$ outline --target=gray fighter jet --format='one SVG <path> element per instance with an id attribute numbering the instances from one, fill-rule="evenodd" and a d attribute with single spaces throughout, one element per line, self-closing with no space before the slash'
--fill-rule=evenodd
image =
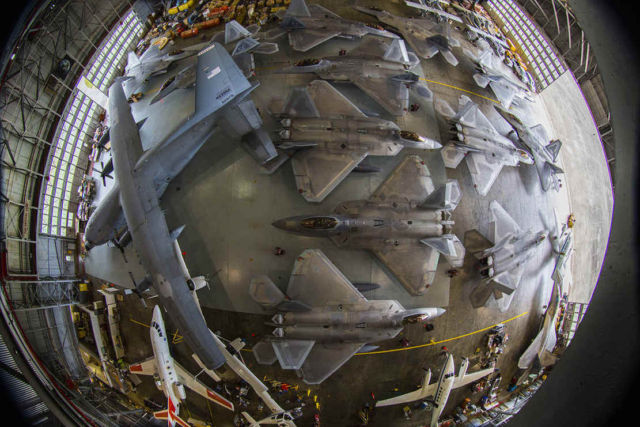
<path id="1" fill-rule="evenodd" d="M 451 180 L 435 191 L 429 172 L 419 156 L 407 156 L 387 179 L 368 200 L 349 201 L 341 203 L 335 208 L 333 214 L 296 216 L 279 220 L 273 223 L 275 227 L 299 234 L 315 237 L 328 237 L 339 247 L 369 249 L 382 261 L 412 295 L 422 295 L 433 282 L 440 253 L 444 255 L 452 266 L 461 268 L 466 250 L 452 230 L 454 224 L 451 213 L 457 207 L 462 195 L 457 181 Z"/>
<path id="2" fill-rule="evenodd" d="M 521 163 L 533 164 L 533 159 L 529 153 L 516 147 L 510 139 L 500 134 L 475 103 L 463 94 L 459 99 L 457 114 L 445 100 L 437 100 L 435 104 L 435 110 L 451 124 L 449 130 L 452 135 L 450 142 L 440 151 L 447 168 L 457 168 L 462 159 L 466 160 L 474 187 L 481 196 L 485 196 L 497 178 L 503 166 L 517 166 Z"/>
<path id="3" fill-rule="evenodd" d="M 268 38 L 275 38 L 287 32 L 289 36 L 289 43 L 294 50 L 305 52 L 335 37 L 350 39 L 361 38 L 368 34 L 376 35 L 389 38 L 398 38 L 398 36 L 385 30 L 371 27 L 364 23 L 345 19 L 318 4 L 307 5 L 304 0 L 292 0 L 290 6 L 283 15 L 279 29 L 273 30 L 268 33 Z"/>
<path id="4" fill-rule="evenodd" d="M 493 217 L 493 236 L 488 240 L 474 230 L 468 232 L 465 241 L 465 245 L 480 262 L 480 274 L 485 284 L 490 285 L 496 300 L 502 300 L 498 304 L 502 311 L 507 309 L 513 294 L 519 285 L 524 271 L 524 267 L 531 258 L 533 253 L 546 238 L 546 232 L 542 231 L 537 232 L 523 231 L 498 202 L 494 200 L 489 204 Z M 485 291 L 481 285 L 473 291 L 478 295 Z M 486 300 L 473 305 L 479 306 L 484 304 Z M 472 292 L 472 301 L 477 298 Z M 473 239 L 474 243 L 469 242 Z M 505 293 L 508 297 L 504 298 Z"/>
<path id="5" fill-rule="evenodd" d="M 249 78 L 255 75 L 255 66 L 254 53 L 263 54 L 272 54 L 278 52 L 278 45 L 275 43 L 270 43 L 260 42 L 254 38 L 260 29 L 260 27 L 254 24 L 246 28 L 234 20 L 225 24 L 225 30 L 216 33 L 209 41 L 183 48 L 184 52 L 191 52 L 195 53 L 205 49 L 213 43 L 218 43 L 225 46 L 238 66 L 242 71 L 245 77 Z M 160 90 L 150 103 L 150 105 L 164 98 L 176 89 L 181 89 L 193 87 L 196 81 L 196 70 L 194 64 L 185 68 L 175 75 L 164 82 Z"/>
<path id="6" fill-rule="evenodd" d="M 194 54 L 196 52 L 177 51 L 174 53 L 163 53 L 156 45 L 152 45 L 139 57 L 133 52 L 129 52 L 128 57 L 128 62 L 125 68 L 125 75 L 135 80 L 135 88 L 139 86 L 150 77 L 161 74 L 166 73 L 169 66 L 174 62 L 185 58 Z"/>
<path id="7" fill-rule="evenodd" d="M 279 115 L 281 128 L 279 132 L 281 149 L 304 149 L 296 153 L 292 159 L 292 166 L 298 190 L 307 201 L 320 202 L 352 171 L 369 155 L 378 156 L 395 156 L 405 147 L 428 149 L 434 149 L 442 147 L 437 141 L 423 137 L 413 132 L 403 131 L 392 121 L 367 116 L 329 83 L 322 80 L 315 80 L 306 87 L 294 89 L 289 97 L 283 112 Z"/>
<path id="8" fill-rule="evenodd" d="M 451 29 L 447 21 L 437 23 L 430 19 L 422 18 L 408 18 L 396 16 L 386 11 L 379 11 L 374 9 L 361 7 L 355 7 L 355 9 L 366 14 L 373 15 L 381 22 L 396 28 L 407 42 L 421 58 L 429 59 L 439 53 L 444 57 L 447 62 L 454 66 L 458 65 L 458 59 L 452 54 L 451 47 L 460 47 L 460 42 L 451 35 Z"/>
<path id="9" fill-rule="evenodd" d="M 515 142 L 521 144 L 529 150 L 533 156 L 543 190 L 546 191 L 552 186 L 557 192 L 561 186 L 558 174 L 563 174 L 564 172 L 560 167 L 556 165 L 557 157 L 562 145 L 561 140 L 556 140 L 550 141 L 545 128 L 540 124 L 530 127 L 526 126 L 516 115 L 498 107 L 498 112 L 509 122 L 516 132 L 509 135 Z"/>
<path id="10" fill-rule="evenodd" d="M 484 88 L 488 86 L 491 88 L 498 100 L 505 108 L 509 108 L 514 101 L 519 102 L 524 100 L 532 102 L 529 89 L 525 84 L 520 81 L 514 73 L 503 64 L 501 59 L 494 54 L 493 51 L 486 41 L 479 39 L 478 44 L 480 49 L 478 54 L 467 49 L 463 49 L 463 53 L 476 64 L 477 71 L 474 73 L 473 78 L 477 85 Z"/>
<path id="11" fill-rule="evenodd" d="M 307 249 L 297 258 L 289 281 L 286 297 L 266 275 L 252 279 L 250 286 L 250 296 L 269 312 L 275 313 L 269 324 L 275 326 L 272 337 L 265 338 L 253 347 L 253 353 L 260 364 L 271 364 L 278 360 L 282 369 L 295 369 L 307 384 L 319 384 L 331 375 L 367 344 L 394 338 L 403 330 L 403 320 L 408 318 L 431 319 L 446 312 L 441 308 L 422 308 L 406 310 L 395 300 L 368 300 L 355 287 L 319 249 Z"/>
<path id="12" fill-rule="evenodd" d="M 216 43 L 198 54 L 197 79 L 194 114 L 170 136 L 140 156 L 139 168 L 143 174 L 154 177 L 156 196 L 161 197 L 170 182 L 190 161 L 199 149 L 209 138 L 219 125 L 227 131 L 243 137 L 243 143 L 255 159 L 263 164 L 278 155 L 267 132 L 262 129 L 262 121 L 253 102 L 248 96 L 258 84 L 251 85 L 223 47 Z M 85 232 L 85 241 L 88 248 L 113 240 L 117 232 L 124 228 L 125 221 L 120 201 L 120 183 L 116 182 L 89 219 Z M 120 245 L 126 243 L 130 233 L 125 233 L 121 240 Z"/>
<path id="13" fill-rule="evenodd" d="M 408 111 L 409 103 L 409 87 L 413 87 L 422 96 L 426 98 L 432 98 L 432 92 L 423 84 L 419 82 L 419 76 L 409 70 L 418 64 L 419 60 L 415 54 L 407 51 L 403 40 L 394 40 L 389 44 L 377 39 L 368 39 L 345 55 L 328 57 L 321 59 L 306 59 L 297 63 L 293 66 L 279 71 L 279 73 L 314 73 L 323 79 L 339 81 L 350 81 L 362 90 L 388 111 L 391 115 L 400 116 Z"/>
<path id="14" fill-rule="evenodd" d="M 178 233 L 173 233 L 169 231 L 157 194 L 158 183 L 149 168 L 141 167 L 147 162 L 157 160 L 144 155 L 138 131 L 120 81 L 116 81 L 109 90 L 109 102 L 111 145 L 113 154 L 114 172 L 119 184 L 119 200 L 134 247 L 147 273 L 145 280 L 137 285 L 137 291 L 141 292 L 152 286 L 174 324 L 181 332 L 186 342 L 207 368 L 212 369 L 220 367 L 226 360 L 217 347 L 191 293 L 195 290 L 195 285 L 191 278 L 185 277 L 182 262 L 176 253 L 174 243 Z"/>

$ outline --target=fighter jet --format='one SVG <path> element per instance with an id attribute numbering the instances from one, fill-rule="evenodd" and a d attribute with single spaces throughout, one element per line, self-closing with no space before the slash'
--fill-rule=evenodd
<path id="1" fill-rule="evenodd" d="M 341 81 L 350 81 L 362 90 L 392 115 L 400 116 L 408 111 L 409 103 L 409 87 L 415 88 L 418 94 L 426 98 L 432 98 L 432 92 L 423 84 L 419 82 L 419 76 L 409 70 L 419 63 L 417 56 L 411 52 L 407 52 L 404 41 L 396 39 L 390 45 L 380 40 L 369 39 L 345 55 L 328 57 L 321 59 L 306 59 L 297 63 L 291 67 L 282 70 L 278 73 L 314 73 L 323 79 Z"/>
<path id="2" fill-rule="evenodd" d="M 562 145 L 561 140 L 556 140 L 550 141 L 545 128 L 540 124 L 530 127 L 526 126 L 517 116 L 503 109 L 497 108 L 498 112 L 508 121 L 515 130 L 515 133 L 510 135 L 514 142 L 521 144 L 529 150 L 533 156 L 543 190 L 546 191 L 552 186 L 557 192 L 560 187 L 560 180 L 557 175 L 565 172 L 556 164 L 557 157 Z"/>
<path id="3" fill-rule="evenodd" d="M 110 129 L 114 171 L 118 184 L 116 201 L 123 211 L 130 238 L 141 263 L 147 274 L 144 280 L 135 284 L 138 294 L 153 286 L 161 303 L 171 317 L 174 324 L 182 333 L 187 344 L 199 357 L 207 368 L 212 370 L 224 364 L 225 359 L 216 346 L 192 293 L 197 288 L 191 277 L 186 277 L 182 257 L 176 252 L 174 243 L 183 227 L 170 232 L 163 212 L 159 205 L 158 186 L 163 184 L 156 173 L 164 164 L 163 150 L 148 150 L 144 155 L 138 131 L 120 81 L 116 80 L 109 90 Z M 177 142 L 161 146 L 174 155 L 166 161 L 174 161 L 180 153 L 191 153 L 185 149 L 194 143 L 185 136 Z M 218 56 L 215 51 L 211 51 L 211 56 L 205 57 L 206 69 L 210 69 L 211 60 Z M 202 143 L 199 139 L 195 145 L 199 147 Z M 191 135 L 208 137 L 208 131 L 203 135 Z M 209 109 L 207 116 L 213 115 Z M 230 86 L 226 90 L 232 91 Z"/>
<path id="4" fill-rule="evenodd" d="M 493 235 L 490 241 L 483 237 L 475 230 L 471 232 L 478 241 L 477 247 L 473 247 L 473 254 L 480 262 L 481 267 L 480 274 L 486 284 L 490 285 L 496 299 L 502 299 L 503 294 L 512 295 L 519 285 L 526 264 L 531 258 L 533 253 L 546 237 L 546 232 L 540 231 L 535 233 L 531 231 L 523 231 L 498 202 L 494 200 L 490 204 L 490 209 L 493 216 Z M 511 297 L 505 299 L 499 305 L 503 311 L 508 307 Z M 469 236 L 464 244 L 471 250 L 473 245 L 469 243 Z M 477 287 L 476 291 L 481 292 L 481 288 Z"/>
<path id="5" fill-rule="evenodd" d="M 292 166 L 298 190 L 307 201 L 320 202 L 352 171 L 369 155 L 380 156 L 395 156 L 405 147 L 428 149 L 434 149 L 442 147 L 437 141 L 423 137 L 413 132 L 401 130 L 394 122 L 375 117 L 368 117 L 342 94 L 326 81 L 315 80 L 306 87 L 293 90 L 282 113 L 278 115 L 281 127 L 279 132 L 281 149 L 302 149 L 292 157 Z"/>
<path id="6" fill-rule="evenodd" d="M 458 59 L 452 54 L 451 47 L 460 47 L 460 42 L 451 35 L 451 29 L 447 21 L 437 23 L 430 19 L 422 18 L 407 18 L 396 16 L 386 11 L 379 11 L 371 8 L 355 7 L 360 12 L 375 16 L 379 21 L 395 28 L 401 33 L 403 37 L 419 56 L 426 59 L 430 59 L 439 53 L 444 57 L 447 62 L 454 66 L 458 65 Z"/>
<path id="7" fill-rule="evenodd" d="M 452 389 L 463 387 L 476 381 L 494 372 L 495 368 L 492 367 L 467 374 L 469 363 L 468 359 L 463 359 L 458 375 L 455 375 L 455 368 L 453 355 L 449 355 L 442 369 L 439 377 L 436 383 L 429 384 L 431 377 L 431 369 L 427 370 L 420 388 L 412 392 L 392 398 L 381 400 L 376 403 L 376 407 L 389 406 L 404 403 L 408 403 L 419 400 L 425 400 L 429 397 L 434 397 L 431 401 L 433 407 L 430 426 L 437 427 L 439 418 L 445 407 L 450 393 Z"/>
<path id="8" fill-rule="evenodd" d="M 437 100 L 435 106 L 436 111 L 450 123 L 451 141 L 440 151 L 447 168 L 456 168 L 465 158 L 474 187 L 481 196 L 486 196 L 491 187 L 497 178 L 503 166 L 517 166 L 521 163 L 533 164 L 533 159 L 529 153 L 516 147 L 510 139 L 500 134 L 479 108 L 477 104 L 473 103 L 466 95 L 460 95 L 457 112 L 444 100 Z"/>
<path id="9" fill-rule="evenodd" d="M 195 53 L 205 49 L 215 42 L 225 46 L 238 66 L 242 71 L 247 79 L 255 75 L 255 66 L 254 53 L 263 54 L 272 54 L 278 52 L 278 45 L 274 43 L 259 42 L 255 37 L 261 27 L 254 24 L 246 28 L 240 25 L 237 21 L 233 20 L 225 24 L 225 30 L 218 32 L 212 37 L 210 41 L 196 44 L 182 49 L 186 52 L 191 52 Z M 175 90 L 193 87 L 196 81 L 196 68 L 192 65 L 185 68 L 175 75 L 164 82 L 159 92 L 152 100 L 150 104 L 157 102 L 162 99 Z"/>
<path id="10" fill-rule="evenodd" d="M 200 148 L 209 139 L 218 125 L 234 135 L 243 136 L 242 143 L 257 161 L 264 165 L 278 155 L 267 132 L 262 129 L 262 121 L 253 102 L 248 96 L 257 86 L 249 83 L 223 47 L 216 43 L 199 53 L 196 78 L 198 83 L 195 89 L 195 113 L 171 135 L 144 153 L 141 147 L 133 147 L 137 150 L 132 153 L 131 164 L 137 162 L 136 171 L 142 175 L 153 177 L 154 197 L 160 198 L 170 182 L 190 161 Z M 90 217 L 85 230 L 85 240 L 87 249 L 114 239 L 117 233 L 126 226 L 120 200 L 120 189 L 122 182 L 118 180 Z M 119 105 L 122 114 L 129 115 L 128 110 L 124 105 Z M 137 137 L 138 129 L 130 129 Z M 113 145 L 113 131 L 111 127 L 110 135 Z"/>
<path id="11" fill-rule="evenodd" d="M 153 356 L 140 363 L 129 365 L 129 371 L 134 374 L 154 376 L 157 387 L 164 393 L 168 400 L 168 406 L 166 410 L 154 412 L 154 418 L 168 421 L 169 426 L 179 425 L 185 427 L 190 425 L 178 416 L 181 401 L 186 399 L 185 386 L 211 401 L 231 411 L 234 410 L 235 405 L 199 381 L 172 358 L 169 350 L 164 322 L 161 314 L 160 307 L 155 305 L 150 330 L 151 342 L 153 350 Z"/>
<path id="12" fill-rule="evenodd" d="M 440 253 L 444 255 L 453 267 L 462 267 L 465 249 L 452 230 L 454 223 L 451 217 L 462 196 L 458 183 L 454 180 L 448 181 L 436 191 L 427 168 L 419 156 L 407 156 L 369 199 L 343 202 L 335 208 L 333 214 L 296 216 L 279 220 L 273 223 L 275 227 L 298 234 L 315 237 L 328 237 L 339 247 L 370 249 L 395 275 L 408 292 L 414 295 L 422 295 L 433 282 Z"/>
<path id="13" fill-rule="evenodd" d="M 484 88 L 488 85 L 492 90 L 500 103 L 506 108 L 510 108 L 511 104 L 515 101 L 517 102 L 525 100 L 532 102 L 533 100 L 530 95 L 529 88 L 523 83 L 503 64 L 501 59 L 496 56 L 491 48 L 485 40 L 478 40 L 478 44 L 480 49 L 478 54 L 467 49 L 463 49 L 463 53 L 475 63 L 477 69 L 473 76 L 473 78 L 477 85 Z"/>
<path id="14" fill-rule="evenodd" d="M 305 52 L 335 37 L 350 39 L 361 38 L 368 34 L 376 35 L 389 38 L 398 38 L 398 36 L 385 30 L 372 27 L 360 22 L 343 19 L 338 15 L 319 5 L 315 4 L 307 6 L 304 0 L 292 0 L 282 19 L 279 29 L 270 31 L 267 37 L 274 38 L 287 32 L 289 36 L 289 43 L 294 50 Z"/>
<path id="15" fill-rule="evenodd" d="M 368 343 L 391 339 L 397 336 L 403 329 L 403 320 L 410 318 L 430 319 L 445 313 L 443 308 L 422 308 L 406 310 L 395 300 L 367 300 L 356 288 L 326 257 L 320 250 L 307 249 L 297 259 L 288 285 L 286 297 L 268 277 L 262 276 L 252 279 L 249 290 L 251 297 L 268 311 L 276 313 L 269 324 L 275 326 L 272 337 L 265 338 L 253 347 L 253 353 L 260 364 L 271 364 L 278 360 L 282 369 L 295 369 L 307 384 L 318 384 L 325 380 Z"/>
<path id="16" fill-rule="evenodd" d="M 135 87 L 139 86 L 150 77 L 167 72 L 168 67 L 174 62 L 185 58 L 194 54 L 194 52 L 177 51 L 173 53 L 162 53 L 157 45 L 152 45 L 139 57 L 133 52 L 128 52 L 128 62 L 125 68 L 125 76 L 135 79 Z"/>

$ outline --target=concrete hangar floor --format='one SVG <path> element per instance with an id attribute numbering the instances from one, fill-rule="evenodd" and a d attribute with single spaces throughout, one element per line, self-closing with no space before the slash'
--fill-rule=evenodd
<path id="1" fill-rule="evenodd" d="M 569 301 L 588 303 L 595 286 L 606 247 L 613 203 L 607 166 L 590 112 L 572 75 L 568 72 L 535 97 L 533 102 L 511 107 L 530 124 L 542 123 L 551 138 L 563 140 L 558 163 L 564 170 L 560 191 L 543 191 L 534 166 L 504 167 L 486 197 L 479 196 L 473 185 L 465 161 L 456 169 L 446 169 L 439 151 L 405 148 L 395 157 L 368 157 L 368 162 L 381 170 L 373 174 L 351 174 L 321 203 L 308 203 L 298 192 L 289 161 L 270 175 L 261 170 L 243 148 L 221 129 L 213 135 L 183 172 L 172 181 L 161 201 L 169 227 L 187 226 L 178 239 L 191 274 L 208 276 L 210 287 L 199 291 L 199 299 L 209 328 L 230 339 L 243 338 L 249 349 L 274 328 L 264 324 L 271 319 L 248 295 L 248 286 L 253 276 L 266 275 L 285 291 L 296 257 L 306 249 L 319 249 L 353 283 L 376 283 L 379 287 L 363 294 L 369 299 L 395 299 L 406 308 L 444 307 L 447 313 L 431 321 L 435 329 L 428 331 L 420 324 L 407 324 L 399 337 L 381 343 L 377 353 L 356 355 L 320 385 L 308 386 L 292 371 L 258 364 L 249 351 L 243 352 L 244 360 L 258 377 L 299 386 L 298 390 L 273 395 L 286 410 L 298 405 L 295 395 L 301 395 L 306 405 L 298 425 L 309 425 L 317 412 L 324 425 L 358 425 L 357 412 L 365 403 L 414 390 L 423 377 L 423 368 L 432 368 L 435 378 L 444 361 L 441 348 L 444 344 L 457 362 L 469 356 L 472 371 L 480 358 L 474 351 L 486 345 L 486 328 L 503 322 L 510 339 L 496 366 L 502 376 L 501 390 L 518 371 L 517 360 L 537 333 L 552 291 L 551 275 L 555 261 L 548 239 L 530 256 L 521 283 L 505 311 L 491 299 L 482 307 L 472 305 L 471 294 L 478 285 L 476 264 L 469 251 L 458 276 L 448 278 L 449 263 L 441 256 L 433 287 L 422 296 L 412 296 L 369 251 L 337 248 L 329 239 L 300 237 L 272 227 L 273 220 L 294 215 L 328 213 L 342 201 L 367 199 L 409 154 L 423 158 L 436 188 L 448 179 L 458 179 L 463 196 L 453 214 L 455 234 L 464 242 L 466 232 L 476 229 L 486 236 L 490 234 L 492 216 L 488 204 L 496 199 L 523 229 L 554 231 L 555 213 L 564 222 L 571 212 L 575 215 L 574 252 L 570 260 L 571 284 L 567 289 Z M 511 129 L 492 107 L 498 104 L 492 91 L 478 87 L 472 78 L 474 66 L 456 47 L 459 64 L 453 68 L 440 54 L 414 68 L 435 96 L 428 101 L 412 93 L 410 103 L 421 107 L 395 120 L 400 127 L 446 143 L 448 128 L 434 111 L 434 100 L 442 99 L 455 107 L 461 94 L 470 97 L 503 135 Z M 256 55 L 256 78 L 260 85 L 252 94 L 266 127 L 274 135 L 278 122 L 270 113 L 276 105 L 284 103 L 292 87 L 304 86 L 316 78 L 313 74 L 279 74 L 275 71 L 310 57 L 320 58 L 356 48 L 363 40 L 334 39 L 304 53 L 292 50 L 284 37 L 278 40 L 279 52 L 273 55 Z M 148 105 L 166 79 L 183 69 L 194 57 L 172 65 L 167 74 L 151 78 L 142 86 L 143 98 L 131 106 L 136 120 L 148 117 L 140 133 L 144 147 L 172 133 L 193 111 L 194 89 L 178 90 L 156 104 Z M 145 310 L 135 295 L 128 295 L 121 305 L 122 333 L 130 364 L 152 355 L 148 331 L 154 299 L 149 299 Z M 119 270 L 121 252 L 107 245 L 91 249 L 85 260 L 86 272 L 100 281 L 117 277 L 114 283 L 131 281 L 127 274 Z M 416 414 L 410 421 L 402 417 L 402 405 L 378 408 L 370 425 L 423 425 L 429 414 Z M 392 119 L 375 101 L 351 84 L 335 84 L 336 88 L 367 114 Z M 187 400 L 187 411 L 206 419 L 211 413 L 217 425 L 231 425 L 234 415 L 197 397 Z M 373 23 L 375 18 L 359 13 L 340 0 L 317 2 L 345 18 Z M 199 372 L 184 341 L 171 346 L 174 357 L 193 373 Z M 452 392 L 442 416 L 446 416 L 468 396 L 474 403 L 480 398 L 465 387 Z M 400 16 L 414 16 L 416 11 L 398 3 L 367 1 L 360 4 L 380 7 Z M 163 395 L 149 381 L 139 385 L 137 393 L 164 403 Z M 198 38 L 176 41 L 174 49 L 203 41 Z M 249 413 L 257 413 L 258 399 L 250 394 Z M 113 183 L 98 186 L 97 203 Z M 221 376 L 231 385 L 238 380 L 230 370 Z M 473 48 L 460 32 L 454 32 L 463 47 Z M 128 260 L 137 259 L 131 247 L 124 251 Z M 275 246 L 286 250 L 283 256 L 274 256 Z M 167 331 L 175 331 L 166 315 Z M 410 347 L 402 347 L 401 338 L 408 340 Z M 128 96 L 136 89 L 125 85 Z M 205 31 L 207 37 L 222 28 Z M 145 276 L 140 267 L 135 279 Z"/>

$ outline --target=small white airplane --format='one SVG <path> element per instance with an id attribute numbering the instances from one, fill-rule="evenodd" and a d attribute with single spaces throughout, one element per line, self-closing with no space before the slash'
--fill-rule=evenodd
<path id="1" fill-rule="evenodd" d="M 164 323 L 159 306 L 155 305 L 150 330 L 151 341 L 154 355 L 141 363 L 129 365 L 129 372 L 141 375 L 153 375 L 157 386 L 166 396 L 168 400 L 168 406 L 166 410 L 154 412 L 154 418 L 168 421 L 168 425 L 174 427 L 176 424 L 185 427 L 191 426 L 178 416 L 180 402 L 186 398 L 184 385 L 204 397 L 233 412 L 234 404 L 200 382 L 173 359 L 169 351 Z"/>
<path id="2" fill-rule="evenodd" d="M 245 419 L 250 423 L 250 427 L 258 427 L 261 425 L 276 425 L 280 427 L 297 427 L 293 421 L 293 417 L 289 411 L 285 411 L 277 413 L 272 414 L 264 419 L 257 421 L 246 412 L 243 411 L 242 414 Z"/>
<path id="3" fill-rule="evenodd" d="M 467 374 L 467 370 L 469 365 L 469 360 L 465 358 L 462 362 L 458 375 L 455 375 L 455 367 L 453 355 L 449 355 L 443 367 L 437 382 L 432 384 L 428 384 L 431 378 L 431 369 L 427 370 L 421 387 L 413 392 L 407 393 L 400 396 L 379 401 L 376 404 L 377 407 L 394 405 L 396 404 L 412 402 L 418 400 L 424 400 L 433 395 L 432 403 L 434 407 L 431 419 L 431 427 L 437 427 L 439 417 L 444 409 L 450 393 L 452 389 L 462 387 L 480 379 L 494 372 L 494 367 Z"/>

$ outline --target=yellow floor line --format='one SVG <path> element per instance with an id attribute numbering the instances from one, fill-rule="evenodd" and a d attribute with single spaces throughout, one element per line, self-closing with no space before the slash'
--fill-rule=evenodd
<path id="1" fill-rule="evenodd" d="M 529 312 L 524 312 L 520 314 L 511 318 L 490 326 L 468 333 L 455 337 L 414 346 L 392 349 L 376 351 L 360 353 L 354 354 L 357 356 L 367 355 L 388 353 L 395 352 L 404 351 L 431 346 L 443 343 L 460 339 L 469 336 L 492 329 L 494 327 L 500 324 L 504 324 L 510 322 L 526 315 Z"/>
<path id="2" fill-rule="evenodd" d="M 482 98 L 491 101 L 500 105 L 500 102 L 496 100 L 477 93 L 472 91 L 466 90 L 456 86 L 436 81 L 420 77 L 420 81 L 421 80 L 451 88 L 471 94 Z"/>

